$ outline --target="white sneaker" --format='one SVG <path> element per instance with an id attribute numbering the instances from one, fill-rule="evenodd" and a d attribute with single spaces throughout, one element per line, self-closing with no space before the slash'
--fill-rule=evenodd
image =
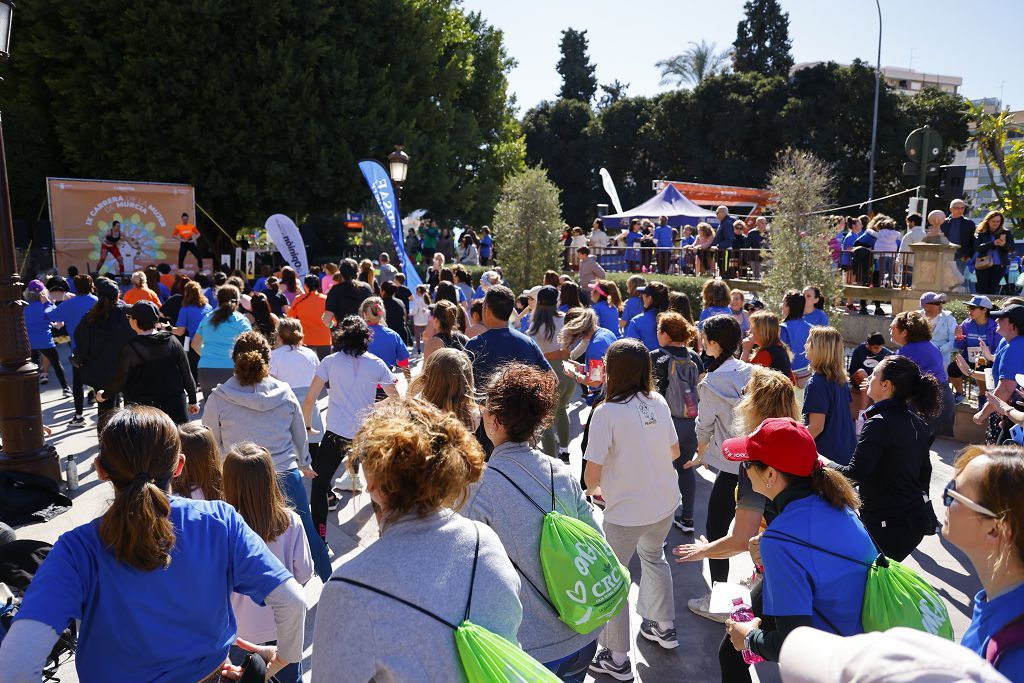
<path id="1" fill-rule="evenodd" d="M 359 473 L 355 473 L 354 477 L 346 467 L 341 477 L 336 478 L 334 483 L 336 489 L 343 491 L 359 492 L 363 490 L 363 486 Z"/>
<path id="2" fill-rule="evenodd" d="M 719 623 L 724 623 L 729 618 L 729 614 L 720 614 L 710 612 L 710 600 L 711 594 L 709 593 L 701 597 L 689 600 L 687 604 L 690 611 L 696 615 Z"/>

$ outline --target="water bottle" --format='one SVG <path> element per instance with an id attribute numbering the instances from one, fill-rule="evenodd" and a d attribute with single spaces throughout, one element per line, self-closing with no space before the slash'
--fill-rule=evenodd
<path id="1" fill-rule="evenodd" d="M 79 487 L 77 464 L 73 455 L 69 455 L 66 459 L 65 468 L 67 484 L 68 491 L 76 491 Z"/>
<path id="2" fill-rule="evenodd" d="M 733 601 L 733 610 L 731 614 L 731 619 L 735 622 L 749 622 L 756 618 L 750 607 L 740 598 L 735 598 Z M 765 659 L 748 649 L 743 649 L 742 654 L 744 662 L 748 665 L 755 664 Z"/>
<path id="3" fill-rule="evenodd" d="M 684 392 L 683 398 L 684 402 L 684 417 L 689 418 L 696 418 L 698 414 L 698 404 L 695 392 L 688 390 Z"/>

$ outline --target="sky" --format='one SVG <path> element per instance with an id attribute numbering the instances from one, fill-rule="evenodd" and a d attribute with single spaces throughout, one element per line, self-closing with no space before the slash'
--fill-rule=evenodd
<path id="1" fill-rule="evenodd" d="M 618 80 L 630 84 L 627 95 L 652 95 L 671 88 L 659 85 L 660 75 L 655 62 L 683 52 L 691 41 L 715 42 L 721 51 L 731 46 L 743 13 L 743 0 L 477 0 L 462 0 L 466 10 L 480 11 L 487 21 L 504 32 L 508 54 L 519 63 L 509 75 L 510 91 L 516 95 L 520 115 L 544 99 L 555 99 L 562 82 L 556 70 L 562 29 L 587 30 L 591 60 L 596 65 L 599 84 Z M 1000 97 L 1011 108 L 1024 108 L 1024 76 L 1015 63 L 1024 17 L 1024 0 L 880 0 L 883 25 L 881 65 L 911 68 L 928 73 L 963 77 L 962 94 L 969 98 Z M 796 63 L 830 60 L 846 64 L 856 58 L 875 64 L 878 46 L 878 11 L 873 0 L 779 0 L 783 10 L 789 13 L 792 51 Z"/>

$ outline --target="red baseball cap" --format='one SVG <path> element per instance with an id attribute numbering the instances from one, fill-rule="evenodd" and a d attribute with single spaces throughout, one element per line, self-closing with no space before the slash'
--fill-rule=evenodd
<path id="1" fill-rule="evenodd" d="M 810 477 L 818 459 L 817 449 L 813 438 L 805 426 L 791 418 L 770 418 L 763 421 L 751 435 L 727 439 L 722 445 L 722 451 L 725 458 L 731 461 L 758 461 L 786 473 L 802 477 Z"/>

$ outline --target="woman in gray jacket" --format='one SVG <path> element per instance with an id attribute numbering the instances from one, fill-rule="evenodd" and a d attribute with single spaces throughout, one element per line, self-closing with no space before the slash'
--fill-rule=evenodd
<path id="1" fill-rule="evenodd" d="M 485 430 L 494 447 L 481 481 L 472 488 L 464 514 L 468 517 L 486 523 L 498 534 L 513 564 L 524 578 L 520 594 L 523 607 L 523 621 L 518 634 L 520 644 L 526 652 L 545 665 L 564 681 L 582 682 L 596 650 L 596 634 L 579 634 L 563 622 L 551 605 L 540 560 L 539 550 L 544 517 L 536 506 L 549 506 L 553 494 L 557 511 L 582 521 L 601 533 L 579 484 L 565 463 L 531 447 L 530 443 L 550 421 L 557 399 L 558 383 L 552 374 L 528 365 L 516 363 L 507 365 L 493 375 L 486 390 L 487 400 L 483 421 Z"/>
<path id="2" fill-rule="evenodd" d="M 710 542 L 726 536 L 735 513 L 735 490 L 738 483 L 739 468 L 737 463 L 726 460 L 721 451 L 721 445 L 726 439 L 736 436 L 733 409 L 742 397 L 742 390 L 750 379 L 752 366 L 733 357 L 743 341 L 740 325 L 732 315 L 722 314 L 705 319 L 702 330 L 704 349 L 713 360 L 707 367 L 707 373 L 698 386 L 699 408 L 696 424 L 698 443 L 696 455 L 686 466 L 707 465 L 718 471 L 709 497 L 706 528 L 706 537 Z M 728 581 L 729 560 L 708 560 L 712 583 Z M 708 610 L 710 595 L 688 601 L 688 606 L 695 614 L 724 622 L 726 614 L 718 618 L 712 617 Z"/>
<path id="3" fill-rule="evenodd" d="M 302 519 L 318 575 L 325 582 L 331 574 L 331 565 L 326 545 L 314 525 L 302 478 L 314 476 L 307 448 L 307 435 L 300 404 L 292 390 L 287 384 L 270 376 L 271 351 L 267 339 L 260 333 L 248 330 L 237 337 L 232 352 L 234 375 L 213 390 L 205 406 L 202 421 L 211 431 L 222 453 L 226 453 L 236 443 L 251 441 L 265 447 L 272 456 L 282 492 Z"/>

